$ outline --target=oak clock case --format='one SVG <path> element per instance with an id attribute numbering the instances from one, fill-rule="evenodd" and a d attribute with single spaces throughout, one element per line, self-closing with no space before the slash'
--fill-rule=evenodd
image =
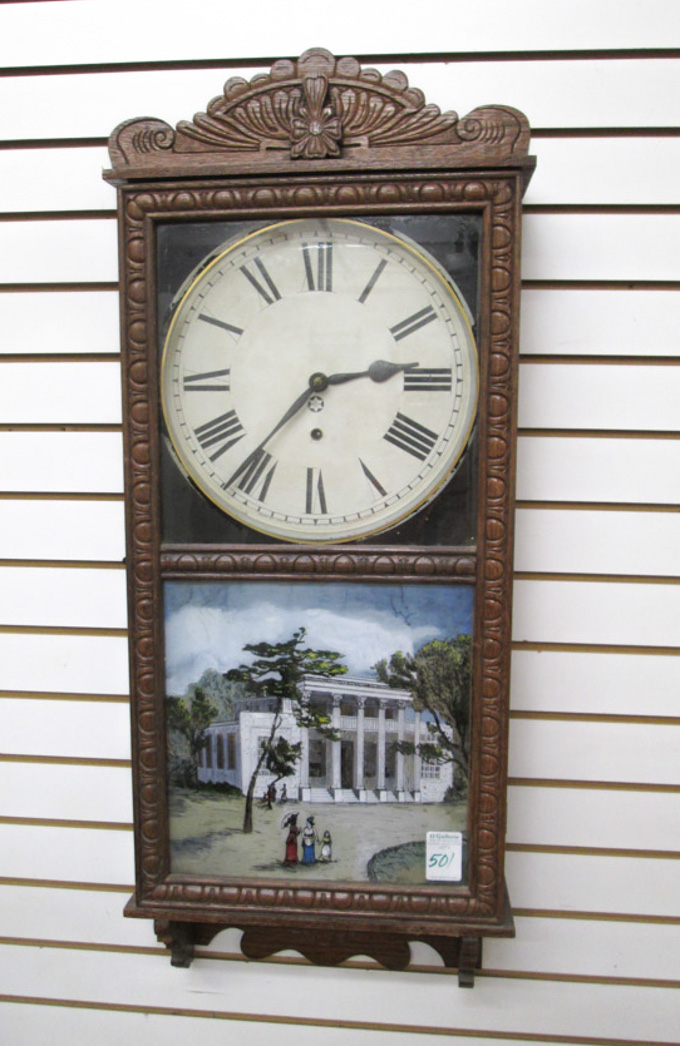
<path id="1" fill-rule="evenodd" d="M 521 199 L 533 169 L 526 117 L 507 106 L 483 106 L 462 118 L 428 103 L 400 71 L 384 75 L 318 48 L 295 60 L 283 59 L 249 82 L 233 78 L 203 112 L 173 128 L 151 118 L 127 120 L 109 138 L 112 167 L 104 176 L 118 187 L 121 282 L 136 879 L 126 915 L 151 919 L 175 966 L 185 966 L 222 928 L 239 927 L 243 955 L 256 960 L 293 947 L 314 963 L 335 964 L 360 953 L 396 970 L 409 966 L 409 940 L 431 944 L 464 987 L 473 985 L 484 936 L 512 936 L 514 929 L 503 873 L 505 826 Z M 265 634 L 241 633 L 244 622 L 296 615 L 296 652 L 308 626 L 339 611 L 362 622 L 360 645 L 384 635 L 373 662 L 399 649 L 404 625 L 420 642 L 456 636 L 458 657 L 469 658 L 468 724 L 450 728 L 451 751 L 466 731 L 467 793 L 463 806 L 447 803 L 442 759 L 421 745 L 436 715 L 414 703 L 416 683 L 332 673 L 338 638 L 330 625 L 311 645 L 324 670 L 297 683 L 306 735 L 296 754 L 318 777 L 325 754 L 330 800 L 315 807 L 309 780 L 290 776 L 292 803 L 256 811 L 273 847 L 257 865 L 237 855 L 220 865 L 220 850 L 209 841 L 210 864 L 193 835 L 184 846 L 171 762 L 175 754 L 168 708 L 197 674 L 175 679 L 171 666 L 202 653 L 206 620 L 229 621 L 212 648 L 219 682 Z M 365 811 L 372 779 L 382 832 L 378 860 L 357 871 L 365 833 L 335 834 L 334 857 L 356 861 L 342 876 L 321 860 L 321 836 L 351 804 Z M 408 820 L 428 793 L 438 829 L 461 860 L 455 874 L 427 874 L 422 824 L 407 845 Z M 233 716 L 210 714 L 195 767 L 205 778 L 234 758 Z M 319 828 L 316 865 L 286 865 L 281 822 L 291 813 Z M 364 738 L 347 765 L 352 780 L 344 780 L 347 730 Z M 266 696 L 238 705 L 256 723 Z M 221 655 L 234 637 L 242 637 L 228 664 Z M 385 788 L 389 763 L 396 789 Z"/>
<path id="2" fill-rule="evenodd" d="M 161 226 L 158 231 L 159 314 L 162 318 L 160 387 L 165 427 L 163 532 L 166 540 L 284 541 L 319 544 L 355 540 L 457 545 L 474 544 L 475 482 L 474 424 L 478 386 L 478 362 L 475 341 L 480 223 L 474 215 L 373 218 L 320 218 L 282 222 Z M 197 252 L 225 236 L 230 237 L 206 254 L 177 290 L 177 284 Z"/>

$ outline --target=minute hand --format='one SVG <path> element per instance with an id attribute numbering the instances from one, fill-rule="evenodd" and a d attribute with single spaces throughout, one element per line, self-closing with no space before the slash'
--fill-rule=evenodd
<path id="1" fill-rule="evenodd" d="M 251 463 L 259 458 L 265 446 L 268 442 L 304 405 L 312 394 L 313 389 L 309 386 L 299 395 L 287 411 L 274 427 L 258 445 L 244 460 L 228 480 L 223 485 L 223 489 L 228 489 L 251 464 Z"/>

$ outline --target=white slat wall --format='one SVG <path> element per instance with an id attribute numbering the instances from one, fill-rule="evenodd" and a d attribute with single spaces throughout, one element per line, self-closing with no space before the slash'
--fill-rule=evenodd
<path id="1" fill-rule="evenodd" d="M 673 0 L 481 0 L 476 5 L 434 0 L 409 14 L 372 0 L 287 5 L 265 0 L 252 10 L 213 0 L 0 2 L 0 633 L 0 1040 L 10 1046 L 37 1043 L 222 1044 L 229 1035 L 250 1046 L 356 1046 L 420 1046 L 450 1036 L 463 1046 L 485 1043 L 676 1044 L 680 1041 L 680 314 L 679 209 L 680 6 Z M 313 969 L 293 954 L 258 964 L 221 959 L 237 952 L 238 934 L 225 932 L 186 970 L 173 970 L 149 923 L 121 917 L 133 881 L 114 192 L 100 180 L 107 134 L 122 119 L 149 114 L 174 123 L 202 109 L 230 75 L 251 76 L 279 54 L 297 55 L 313 44 L 366 59 L 382 70 L 402 66 L 430 100 L 463 114 L 479 104 L 499 102 L 522 108 L 534 128 L 538 168 L 526 198 L 515 603 L 507 875 L 517 923 L 517 939 L 485 943 L 484 970 L 473 991 L 460 991 L 424 945 L 415 952 L 417 971 L 394 975 L 358 961 L 338 970 Z"/>

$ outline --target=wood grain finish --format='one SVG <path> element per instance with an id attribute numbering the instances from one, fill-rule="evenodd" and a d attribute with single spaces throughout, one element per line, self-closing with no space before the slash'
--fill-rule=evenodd
<path id="1" fill-rule="evenodd" d="M 147 119 L 127 121 L 114 130 L 108 143 L 116 179 L 162 175 L 167 169 L 167 154 L 171 154 L 175 177 L 212 175 L 224 171 L 223 155 L 232 156 L 232 170 L 239 169 L 238 156 L 257 153 L 258 170 L 279 169 L 283 152 L 294 162 L 341 159 L 343 166 L 362 167 L 367 156 L 371 166 L 394 166 L 394 150 L 408 150 L 405 161 L 409 167 L 446 164 L 465 167 L 523 162 L 527 166 L 529 127 L 524 115 L 508 107 L 484 106 L 460 120 L 455 112 L 442 113 L 436 105 L 426 104 L 422 91 L 411 88 L 404 73 L 396 71 L 383 75 L 374 69 L 363 69 L 354 58 L 335 59 L 329 52 L 319 48 L 307 50 L 297 62 L 282 60 L 275 62 L 269 74 L 261 74 L 249 82 L 237 77 L 226 82 L 223 94 L 211 101 L 206 112 L 197 114 L 192 121 L 180 121 L 175 131 L 165 122 Z M 446 157 L 437 147 L 447 145 Z"/>
<path id="2" fill-rule="evenodd" d="M 443 954 L 466 970 L 460 983 L 470 983 L 481 935 L 513 932 L 503 879 L 517 359 L 520 201 L 534 162 L 526 156 L 529 129 L 522 115 L 502 108 L 480 110 L 463 122 L 428 105 L 401 73 L 385 77 L 315 49 L 296 62 L 275 63 L 270 75 L 231 83 L 204 115 L 173 130 L 152 120 L 126 122 L 114 131 L 109 148 L 114 169 L 105 176 L 119 185 L 125 434 L 138 889 L 127 914 L 158 919 L 179 965 L 188 962 L 202 925 L 250 927 L 260 955 L 270 927 L 270 951 L 297 945 L 302 930 L 322 924 L 329 939 L 323 962 L 347 958 L 347 933 L 368 934 L 375 942 L 370 954 L 392 966 L 393 938 L 440 938 Z M 422 214 L 471 212 L 482 216 L 481 301 L 478 341 L 481 373 L 477 540 L 473 548 L 351 547 L 334 548 L 161 546 L 159 527 L 160 484 L 154 238 L 157 223 L 289 216 Z M 381 887 L 358 883 L 298 884 L 292 881 L 204 882 L 169 875 L 161 605 L 163 579 L 174 578 L 275 578 L 474 582 L 476 591 L 469 889 Z M 460 938 L 468 944 L 448 950 L 445 941 Z"/>

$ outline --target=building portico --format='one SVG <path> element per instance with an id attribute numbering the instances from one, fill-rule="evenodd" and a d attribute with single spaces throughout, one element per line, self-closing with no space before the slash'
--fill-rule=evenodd
<path id="1" fill-rule="evenodd" d="M 294 774 L 284 780 L 287 798 L 308 802 L 440 802 L 454 779 L 450 763 L 425 763 L 416 752 L 406 754 L 397 747 L 398 742 L 408 742 L 415 747 L 428 736 L 427 724 L 419 711 L 413 708 L 412 694 L 363 677 L 306 675 L 300 684 L 301 704 L 324 716 L 334 731 L 335 739 L 326 738 L 319 730 L 298 724 L 290 700 L 283 701 L 278 732 L 301 747 Z M 207 731 L 207 742 L 198 776 L 202 781 L 226 781 L 244 791 L 257 763 L 262 742 L 268 738 L 277 704 L 273 698 L 263 697 L 240 701 L 234 721 L 211 724 Z M 271 773 L 258 773 L 256 794 L 263 794 L 273 781 Z M 226 752 L 234 765 L 227 766 Z"/>

